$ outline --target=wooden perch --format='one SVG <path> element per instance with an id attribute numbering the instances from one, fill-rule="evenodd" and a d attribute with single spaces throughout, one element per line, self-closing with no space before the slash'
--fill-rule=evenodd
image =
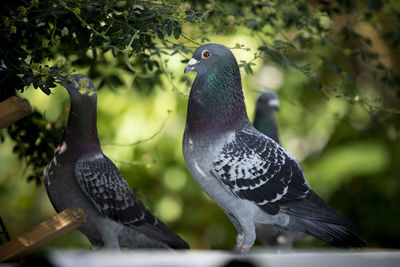
<path id="1" fill-rule="evenodd" d="M 8 126 L 12 123 L 32 113 L 34 111 L 33 110 L 28 100 L 24 99 L 14 96 L 13 96 L 1 102 L 0 103 L 0 129 L 4 128 Z"/>
<path id="2" fill-rule="evenodd" d="M 6 238 L 6 242 L 10 241 L 10 238 L 7 230 L 1 216 L 0 217 L 0 224 L 1 230 L 0 234 L 3 234 L 5 237 Z M 1 244 L 3 243 L 0 240 Z"/>
<path id="3" fill-rule="evenodd" d="M 18 260 L 31 253 L 48 243 L 74 229 L 87 221 L 83 210 L 79 209 L 66 209 L 43 222 L 17 237 L 6 243 L 0 247 L 0 262 L 7 261 L 13 261 Z"/>

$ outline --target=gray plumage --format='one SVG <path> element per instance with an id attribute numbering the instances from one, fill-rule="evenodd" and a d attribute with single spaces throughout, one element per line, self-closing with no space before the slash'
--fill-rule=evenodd
<path id="1" fill-rule="evenodd" d="M 83 75 L 72 75 L 72 81 L 61 80 L 61 84 L 66 88 L 70 96 L 71 106 L 67 125 L 60 143 L 51 161 L 45 169 L 44 182 L 50 200 L 57 213 L 67 208 L 82 208 L 88 221 L 78 228 L 89 240 L 93 247 L 101 247 L 105 246 L 112 249 L 125 248 L 188 248 L 187 243 L 167 228 L 163 223 L 150 213 L 132 191 L 116 166 L 102 152 L 97 133 L 97 97 L 96 90 L 91 80 Z"/>
<path id="2" fill-rule="evenodd" d="M 238 232 L 234 251 L 245 254 L 252 246 L 256 237 L 254 222 L 271 224 L 287 230 L 305 232 L 336 246 L 345 247 L 357 247 L 365 245 L 364 241 L 348 230 L 354 225 L 331 208 L 311 190 L 296 159 L 276 142 L 255 129 L 248 119 L 244 101 L 238 64 L 231 51 L 223 45 L 215 44 L 208 44 L 198 47 L 185 69 L 185 73 L 192 71 L 198 72 L 190 91 L 186 124 L 183 140 L 183 155 L 188 168 L 192 175 L 204 190 L 228 216 Z"/>
<path id="3" fill-rule="evenodd" d="M 278 129 L 275 118 L 275 112 L 279 111 L 280 103 L 277 94 L 273 91 L 264 91 L 259 96 L 256 101 L 255 116 L 253 126 L 259 131 L 272 139 L 279 144 L 280 144 Z M 288 249 L 292 248 L 294 242 L 304 237 L 304 234 L 300 232 L 286 231 L 277 227 L 267 224 L 255 223 L 257 240 L 258 238 L 265 246 L 270 247 L 284 249 Z"/>

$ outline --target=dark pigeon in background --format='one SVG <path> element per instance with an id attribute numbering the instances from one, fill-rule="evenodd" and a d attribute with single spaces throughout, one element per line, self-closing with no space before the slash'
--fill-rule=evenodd
<path id="1" fill-rule="evenodd" d="M 253 125 L 259 131 L 272 139 L 279 144 L 280 143 L 277 124 L 275 118 L 275 112 L 279 111 L 280 103 L 277 94 L 273 91 L 264 91 L 258 96 L 256 103 L 254 122 Z M 275 248 L 291 249 L 294 242 L 305 236 L 302 232 L 286 231 L 277 227 L 267 224 L 255 223 L 256 229 L 256 236 L 265 246 Z"/>
<path id="2" fill-rule="evenodd" d="M 325 203 L 310 187 L 305 178 L 302 170 L 296 159 L 276 142 L 254 128 L 248 118 L 243 95 L 239 68 L 235 57 L 227 47 L 219 44 L 206 44 L 197 48 L 185 69 L 185 73 L 196 70 L 197 74 L 189 95 L 186 125 L 183 140 L 183 155 L 188 168 L 195 179 L 208 195 L 226 213 L 238 232 L 234 252 L 246 253 L 253 245 L 256 238 L 255 222 L 274 225 L 286 230 L 305 232 L 338 247 L 361 247 L 366 245 L 365 241 L 350 231 L 353 224 Z"/>
<path id="3" fill-rule="evenodd" d="M 68 208 L 82 208 L 88 221 L 78 228 L 89 240 L 94 248 L 105 246 L 110 249 L 127 248 L 189 248 L 187 243 L 167 228 L 163 223 L 150 213 L 132 191 L 118 169 L 109 158 L 102 153 L 97 132 L 97 93 L 92 81 L 86 75 L 73 75 L 71 80 L 62 79 L 61 83 L 67 90 L 70 96 L 71 106 L 68 121 L 61 141 L 51 161 L 45 169 L 44 182 L 48 196 L 57 213 Z"/>
<path id="4" fill-rule="evenodd" d="M 277 95 L 274 91 L 263 91 L 259 96 L 256 102 L 255 115 L 253 124 L 256 129 L 262 133 L 266 135 L 275 141 L 275 142 L 280 143 L 277 124 L 275 118 L 275 112 L 279 110 L 279 106 L 280 104 Z"/>

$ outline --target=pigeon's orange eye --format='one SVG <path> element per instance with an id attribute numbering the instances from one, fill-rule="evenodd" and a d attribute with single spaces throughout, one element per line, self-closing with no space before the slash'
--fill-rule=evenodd
<path id="1" fill-rule="evenodd" d="M 211 56 L 211 54 L 208 50 L 204 50 L 202 53 L 202 58 L 207 58 Z"/>

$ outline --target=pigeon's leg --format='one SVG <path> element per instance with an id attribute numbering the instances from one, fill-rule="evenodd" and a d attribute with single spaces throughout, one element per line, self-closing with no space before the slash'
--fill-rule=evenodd
<path id="1" fill-rule="evenodd" d="M 253 222 L 249 224 L 246 222 L 242 222 L 242 225 L 240 222 L 234 215 L 230 214 L 227 215 L 230 219 L 232 223 L 238 232 L 238 234 L 236 238 L 236 244 L 232 251 L 235 253 L 242 254 L 246 254 L 248 251 L 253 245 L 256 239 L 255 226 Z M 244 227 L 241 226 L 244 225 Z"/>
<path id="2" fill-rule="evenodd" d="M 95 239 L 94 239 L 87 237 L 91 244 L 91 248 L 93 251 L 97 251 L 104 247 L 104 243 Z"/>
<path id="3" fill-rule="evenodd" d="M 242 228 L 238 220 L 232 214 L 228 213 L 228 217 L 231 221 L 238 233 L 237 237 L 236 238 L 236 244 L 234 248 L 233 247 L 233 252 L 235 253 L 239 253 L 239 250 L 243 243 L 244 239 L 244 233 Z"/>
<path id="4" fill-rule="evenodd" d="M 237 243 L 235 247 L 234 252 L 241 254 L 246 254 L 253 245 L 255 241 L 256 237 L 255 226 L 254 222 L 252 221 L 249 222 L 247 217 L 239 217 L 238 220 L 240 224 L 243 231 L 243 239 L 241 243 Z"/>
<path id="5" fill-rule="evenodd" d="M 120 249 L 118 237 L 121 229 L 119 225 L 115 222 L 111 220 L 105 219 L 101 219 L 101 222 L 98 223 L 100 227 L 98 229 L 103 241 L 105 245 L 108 249 Z"/>
<path id="6" fill-rule="evenodd" d="M 239 254 L 243 254 L 240 252 L 243 245 L 244 235 L 244 233 L 239 233 L 236 238 L 236 243 L 232 251 L 234 253 Z"/>
<path id="7" fill-rule="evenodd" d="M 102 233 L 102 237 L 104 241 L 105 245 L 108 249 L 120 249 L 118 238 L 118 235 L 114 233 Z"/>

